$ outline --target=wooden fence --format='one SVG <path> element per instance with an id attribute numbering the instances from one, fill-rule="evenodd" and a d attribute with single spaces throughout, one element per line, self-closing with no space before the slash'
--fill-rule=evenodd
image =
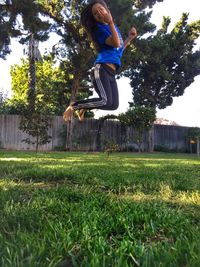
<path id="1" fill-rule="evenodd" d="M 133 151 L 138 149 L 136 140 L 137 138 L 134 127 L 124 127 L 117 121 L 107 120 L 102 123 L 101 121 L 92 119 L 86 119 L 82 124 L 75 119 L 73 130 L 73 135 L 72 142 L 74 150 L 87 150 L 93 151 L 100 150 L 112 144 L 117 144 L 120 149 L 126 151 Z M 186 134 L 189 128 L 189 127 L 158 125 L 154 125 L 152 130 L 151 141 L 154 145 L 154 148 L 159 150 L 166 149 L 177 151 L 189 151 L 189 146 L 188 142 L 186 139 Z M 22 141 L 28 137 L 25 133 L 19 130 L 19 126 L 21 118 L 17 115 L 0 115 L 0 148 L 15 150 L 34 150 L 35 146 L 26 143 Z M 52 137 L 50 143 L 40 147 L 39 150 L 49 151 L 50 150 L 62 150 L 66 144 L 66 139 L 67 125 L 63 120 L 61 116 L 53 116 L 51 126 L 48 131 L 48 134 Z M 148 150 L 149 146 L 149 136 L 147 132 L 143 137 L 142 150 Z"/>

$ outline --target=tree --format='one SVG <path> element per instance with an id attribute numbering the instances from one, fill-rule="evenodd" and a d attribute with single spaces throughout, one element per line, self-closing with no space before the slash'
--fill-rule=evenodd
<path id="1" fill-rule="evenodd" d="M 25 113 L 22 117 L 19 129 L 28 134 L 28 137 L 22 141 L 27 143 L 29 144 L 33 144 L 35 145 L 36 153 L 38 152 L 38 149 L 40 145 L 45 145 L 45 144 L 50 142 L 51 138 L 52 137 L 48 134 L 48 130 L 50 126 L 50 117 L 46 115 L 46 110 L 42 109 L 43 110 L 39 109 L 32 114 L 29 112 Z"/>
<path id="2" fill-rule="evenodd" d="M 30 136 L 22 141 L 29 143 L 36 144 L 36 153 L 37 153 L 39 145 L 47 144 L 50 140 L 51 136 L 48 135 L 48 129 L 50 126 L 48 114 L 48 110 L 45 105 L 42 104 L 39 98 L 36 102 L 36 61 L 42 60 L 38 47 L 38 42 L 35 38 L 35 33 L 31 33 L 28 39 L 28 66 L 29 64 L 28 73 L 28 86 L 27 97 L 28 103 L 26 112 L 22 116 L 20 124 L 20 129 L 25 132 Z"/>
<path id="3" fill-rule="evenodd" d="M 18 31 L 13 29 L 12 27 L 12 23 L 9 19 L 8 21 L 9 14 L 6 9 L 7 6 L 2 4 L 0 4 L 0 58 L 5 59 L 7 54 L 11 53 L 10 52 L 10 47 L 9 49 L 10 41 L 10 36 L 14 37 L 18 35 Z"/>
<path id="4" fill-rule="evenodd" d="M 88 80 L 89 70 L 93 63 L 94 57 L 94 53 L 91 53 L 91 45 L 87 37 L 80 24 L 80 13 L 82 9 L 89 1 L 81 0 L 60 1 L 60 0 L 49 1 L 43 0 L 25 0 L 21 2 L 13 0 L 11 6 L 3 9 L 8 13 L 9 28 L 17 31 L 16 35 L 22 35 L 26 32 L 33 33 L 36 40 L 44 40 L 48 37 L 49 29 L 57 34 L 60 38 L 59 46 L 54 51 L 56 55 L 63 59 L 61 65 L 67 73 L 69 73 L 73 76 L 71 88 L 71 101 L 75 101 L 76 99 L 78 89 L 87 85 L 86 80 Z M 123 35 L 126 37 L 128 31 L 133 24 L 137 26 L 141 35 L 153 30 L 155 26 L 149 22 L 151 12 L 147 13 L 142 10 L 147 6 L 151 7 L 157 2 L 163 1 L 161 0 L 148 0 L 144 1 L 134 0 L 118 0 L 109 2 L 112 12 L 117 19 L 117 22 L 121 29 Z M 55 21 L 52 24 L 50 29 L 49 24 L 38 16 L 40 14 L 47 16 Z M 23 25 L 18 30 L 17 23 L 17 15 L 21 13 Z M 136 53 L 130 49 L 124 62 L 124 70 L 129 63 L 130 53 Z M 21 38 L 21 42 L 27 41 L 27 38 Z M 13 37 L 10 33 L 9 38 Z M 132 9 L 134 4 L 136 8 Z"/>
<path id="5" fill-rule="evenodd" d="M 62 58 L 61 67 L 66 73 L 72 75 L 73 79 L 71 81 L 71 103 L 77 99 L 77 91 L 88 86 L 89 74 L 91 73 L 87 70 L 91 68 L 94 61 L 94 48 L 91 54 L 91 50 L 92 47 L 87 37 L 80 24 L 80 13 L 82 9 L 89 1 L 81 0 L 73 0 L 65 1 L 55 0 L 51 1 L 41 0 L 24 0 L 23 3 L 16 0 L 13 0 L 13 4 L 8 10 L 10 13 L 9 20 L 11 29 L 16 29 L 17 14 L 22 14 L 23 28 L 16 34 L 20 34 L 24 29 L 30 33 L 34 33 L 35 40 L 44 40 L 48 35 L 49 24 L 41 19 L 37 14 L 41 14 L 50 18 L 53 22 L 50 29 L 56 33 L 60 38 L 59 45 L 54 46 L 54 54 L 57 57 Z M 155 26 L 149 22 L 151 12 L 146 12 L 142 10 L 147 6 L 152 7 L 156 2 L 156 0 L 148 0 L 144 1 L 132 0 L 116 0 L 109 3 L 111 9 L 114 17 L 117 17 L 117 21 L 121 29 L 124 36 L 133 24 L 137 26 L 141 35 L 153 30 Z M 135 53 L 135 49 L 128 49 L 124 58 L 124 70 L 130 65 L 130 58 L 132 58 Z M 66 147 L 71 148 L 71 137 L 72 131 L 68 133 L 69 139 Z M 27 37 L 21 39 L 21 42 L 27 42 Z M 69 125 L 68 129 L 73 129 L 73 125 Z M 136 8 L 132 9 L 134 4 Z"/>
<path id="6" fill-rule="evenodd" d="M 70 101 L 72 102 L 76 101 L 78 90 L 88 85 L 89 76 L 90 72 L 88 71 L 93 65 L 95 52 L 80 24 L 80 14 L 83 8 L 89 1 L 80 0 L 62 1 L 55 0 L 48 4 L 45 0 L 37 0 L 37 3 L 42 7 L 43 13 L 53 19 L 55 23 L 52 27 L 61 38 L 58 46 L 55 52 L 61 58 L 66 60 L 61 65 L 63 66 L 66 72 L 71 74 L 74 78 L 71 85 L 71 97 Z M 127 1 L 116 0 L 118 1 L 110 1 L 109 5 L 114 16 L 117 17 L 117 21 L 124 36 L 133 24 L 138 25 L 138 26 L 142 35 L 151 30 L 156 27 L 149 22 L 150 14 L 143 12 L 140 8 L 153 5 L 156 1 L 149 0 L 144 3 L 140 1 L 125 0 Z M 66 147 L 71 148 L 71 140 L 73 125 L 73 120 L 68 125 L 69 132 L 67 136 L 69 137 Z M 131 49 L 124 59 L 124 69 L 129 63 L 130 54 L 132 50 Z M 133 9 L 133 4 L 137 5 L 138 9 Z"/>
<path id="7" fill-rule="evenodd" d="M 49 23 L 42 20 L 39 15 L 41 14 L 35 1 L 31 0 L 27 0 L 21 1 L 14 0 L 4 5 L 0 5 L 0 29 L 1 27 L 0 36 L 2 39 L 0 46 L 0 56 L 5 59 L 5 56 L 10 52 L 9 47 L 10 42 L 11 38 L 15 37 L 19 37 L 19 40 L 22 44 L 29 43 L 29 79 L 28 81 L 29 89 L 27 92 L 27 107 L 25 111 L 20 125 L 21 129 L 30 135 L 36 138 L 36 152 L 39 144 L 43 144 L 49 141 L 47 134 L 48 128 L 48 119 L 46 116 L 46 111 L 42 113 L 43 109 L 35 106 L 36 102 L 35 84 L 35 62 L 36 58 L 35 49 L 35 42 L 47 40 L 48 34 Z M 18 19 L 19 15 L 22 22 L 20 23 Z M 26 142 L 33 142 L 27 139 Z"/>
<path id="8" fill-rule="evenodd" d="M 51 115 L 61 115 L 65 106 L 65 99 L 69 99 L 70 91 L 68 85 L 71 78 L 69 74 L 66 78 L 66 74 L 58 67 L 54 65 L 55 62 L 51 56 L 46 56 L 42 61 L 36 62 L 36 102 L 38 98 L 42 101 L 44 106 L 48 107 L 49 111 Z M 29 77 L 28 79 L 29 65 L 27 59 L 22 59 L 21 65 L 15 65 L 11 67 L 12 87 L 13 97 L 6 103 L 11 107 L 16 107 L 16 102 L 21 106 L 22 102 L 25 108 L 28 103 Z M 16 108 L 16 113 L 18 110 Z M 13 108 L 10 109 L 13 110 Z"/>
<path id="9" fill-rule="evenodd" d="M 36 62 L 36 101 L 39 97 L 43 101 L 43 105 L 48 107 L 49 111 L 51 115 L 62 115 L 63 111 L 66 106 L 66 102 L 69 103 L 70 99 L 70 88 L 73 77 L 70 73 L 63 71 L 60 66 L 57 66 L 56 62 L 51 55 L 44 55 L 42 61 Z M 16 64 L 11 67 L 12 89 L 12 97 L 6 101 L 7 113 L 14 114 L 23 114 L 28 104 L 29 77 L 29 63 L 27 58 L 21 59 L 21 64 Z M 87 94 L 83 91 L 78 94 L 77 98 L 83 98 Z"/>
<path id="10" fill-rule="evenodd" d="M 12 38 L 17 38 L 18 36 L 20 43 L 24 43 L 28 41 L 30 33 L 35 33 L 35 40 L 43 41 L 47 40 L 49 32 L 49 28 L 50 24 L 46 21 L 42 20 L 40 15 L 42 10 L 39 10 L 39 6 L 36 4 L 34 0 L 25 0 L 21 1 L 15 0 L 10 1 L 5 1 L 6 4 L 0 4 L 0 58 L 6 59 L 6 55 L 11 52 L 10 47 L 10 42 Z"/>
<path id="11" fill-rule="evenodd" d="M 132 126 L 135 128 L 136 132 L 136 142 L 138 145 L 139 152 L 141 152 L 141 147 L 144 133 L 148 131 L 152 128 L 153 122 L 155 121 L 156 117 L 156 113 L 154 108 L 138 106 L 135 106 L 131 108 L 125 113 L 122 113 L 118 115 L 118 118 L 121 123 L 126 126 Z M 151 147 L 150 145 L 149 143 L 149 147 Z"/>
<path id="12" fill-rule="evenodd" d="M 143 106 L 162 109 L 172 104 L 173 100 L 173 97 L 177 97 L 182 95 L 187 87 L 194 81 L 194 77 L 200 74 L 200 50 L 193 51 L 196 39 L 199 37 L 200 31 L 200 20 L 189 24 L 187 21 L 188 19 L 188 14 L 184 14 L 180 20 L 170 32 L 168 32 L 168 27 L 170 23 L 170 18 L 164 18 L 162 28 L 155 34 L 150 36 L 146 39 L 139 40 L 137 44 L 138 52 L 132 63 L 132 67 L 125 73 L 131 80 L 130 84 L 133 89 L 133 97 L 134 105 L 145 105 Z"/>
<path id="13" fill-rule="evenodd" d="M 2 91 L 0 91 L 0 114 L 3 113 L 4 113 L 5 109 L 5 103 L 7 98 L 7 94 Z"/>
<path id="14" fill-rule="evenodd" d="M 80 13 L 84 1 L 67 1 L 69 2 L 55 0 L 48 4 L 45 0 L 38 0 L 37 3 L 42 7 L 43 13 L 53 19 L 55 23 L 52 27 L 60 37 L 60 41 L 58 45 L 54 47 L 54 54 L 61 59 L 61 67 L 66 74 L 70 74 L 73 78 L 70 82 L 71 93 L 70 102 L 75 102 L 77 98 L 78 90 L 87 85 L 86 78 L 89 80 L 89 76 L 88 67 L 92 66 L 93 55 L 91 52 L 90 46 L 85 37 L 86 37 L 80 25 Z M 72 146 L 72 142 L 73 120 L 68 123 L 68 130 L 66 144 L 66 149 L 71 150 Z M 66 107 L 68 104 L 66 100 L 66 102 Z"/>
<path id="15" fill-rule="evenodd" d="M 196 127 L 192 127 L 188 129 L 187 136 L 188 141 L 189 139 L 190 145 L 191 145 L 196 143 L 197 153 L 198 158 L 200 154 L 200 128 Z M 192 152 L 192 149 L 191 150 Z"/>

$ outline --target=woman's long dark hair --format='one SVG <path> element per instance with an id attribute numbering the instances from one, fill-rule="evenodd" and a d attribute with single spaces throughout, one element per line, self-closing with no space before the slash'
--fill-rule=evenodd
<path id="1" fill-rule="evenodd" d="M 84 28 L 86 31 L 89 37 L 92 41 L 96 49 L 99 50 L 99 48 L 97 43 L 95 39 L 95 32 L 97 29 L 97 23 L 93 16 L 92 12 L 92 8 L 96 3 L 101 4 L 104 8 L 108 10 L 108 7 L 104 0 L 94 0 L 82 11 L 81 16 L 81 23 Z"/>

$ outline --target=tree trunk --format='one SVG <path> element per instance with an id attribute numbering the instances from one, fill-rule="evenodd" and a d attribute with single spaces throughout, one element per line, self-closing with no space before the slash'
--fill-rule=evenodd
<path id="1" fill-rule="evenodd" d="M 141 153 L 141 145 L 142 145 L 140 141 L 138 143 L 138 152 Z"/>
<path id="2" fill-rule="evenodd" d="M 71 120 L 67 122 L 67 132 L 66 145 L 65 149 L 71 151 L 73 147 L 72 141 L 73 131 L 74 123 L 74 119 L 73 114 Z M 76 73 L 75 73 L 71 92 L 71 96 L 70 103 L 72 103 L 76 101 L 77 94 L 80 83 L 80 73 L 78 72 Z"/>
<path id="3" fill-rule="evenodd" d="M 200 144 L 199 139 L 197 139 L 197 140 L 197 155 L 199 158 L 200 152 L 199 144 Z"/>
<path id="4" fill-rule="evenodd" d="M 190 142 L 189 146 L 190 144 L 190 152 L 192 155 L 192 143 Z"/>
<path id="5" fill-rule="evenodd" d="M 29 57 L 29 84 L 28 99 L 30 107 L 30 111 L 32 115 L 33 114 L 35 110 L 35 98 L 36 80 L 36 76 L 35 53 L 34 44 L 35 40 L 34 38 L 34 34 L 31 34 L 29 42 L 29 49 L 28 53 Z"/>
<path id="6" fill-rule="evenodd" d="M 38 153 L 39 141 L 39 136 L 37 136 L 36 139 L 36 155 Z"/>
<path id="7" fill-rule="evenodd" d="M 141 153 L 142 149 L 143 135 L 143 133 L 139 132 L 141 131 L 136 130 L 136 141 L 138 148 L 138 152 Z"/>
<path id="8" fill-rule="evenodd" d="M 99 120 L 98 128 L 96 136 L 96 140 L 95 144 L 96 142 L 96 146 L 95 150 L 97 151 L 101 150 L 101 130 L 102 126 L 101 128 L 102 124 L 101 126 L 101 121 Z"/>
<path id="9" fill-rule="evenodd" d="M 30 64 L 29 68 L 30 78 L 30 82 L 29 87 L 30 85 L 30 90 L 33 92 L 35 92 L 36 82 L 36 72 L 35 61 L 34 57 L 29 59 Z"/>
<path id="10" fill-rule="evenodd" d="M 149 130 L 148 135 L 148 148 L 149 152 L 153 152 L 154 150 L 154 126 L 151 126 L 153 127 Z"/>
<path id="11" fill-rule="evenodd" d="M 67 122 L 67 129 L 66 144 L 66 150 L 67 150 L 71 151 L 72 149 L 72 137 L 74 122 L 74 117 L 72 116 L 71 120 Z"/>

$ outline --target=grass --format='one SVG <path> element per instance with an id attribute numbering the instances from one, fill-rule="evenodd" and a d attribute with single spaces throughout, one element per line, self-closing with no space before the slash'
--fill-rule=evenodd
<path id="1" fill-rule="evenodd" d="M 116 153 L 108 157 L 104 154 L 80 153 L 49 153 L 11 152 L 0 151 L 0 267 L 47 267 L 58 266 L 119 267 L 137 266 L 148 267 L 200 267 L 200 160 L 194 156 L 182 154 L 146 154 Z"/>

